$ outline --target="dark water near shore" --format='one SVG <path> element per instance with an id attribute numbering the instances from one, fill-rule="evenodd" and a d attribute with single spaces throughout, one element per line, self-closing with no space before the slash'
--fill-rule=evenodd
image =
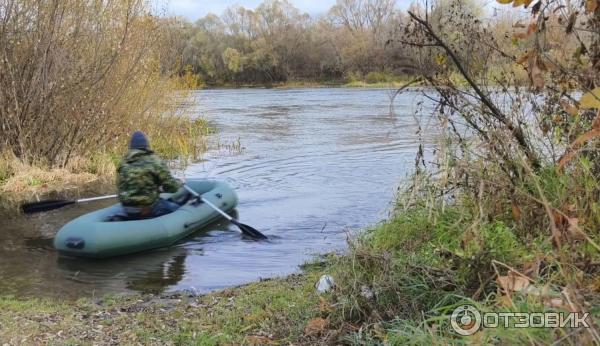
<path id="1" fill-rule="evenodd" d="M 176 290 L 188 290 L 198 293 L 268 277 L 284 275 L 297 270 L 299 264 L 319 253 L 344 249 L 348 233 L 385 219 L 391 207 L 398 184 L 412 169 L 417 145 L 417 127 L 414 116 L 420 95 L 419 91 L 409 91 L 396 98 L 392 115 L 389 106 L 391 91 L 380 89 L 298 89 L 282 90 L 245 89 L 200 91 L 195 94 L 195 102 L 188 105 L 190 113 L 207 118 L 219 131 L 212 139 L 215 149 L 205 155 L 205 160 L 187 168 L 185 177 L 225 179 L 236 188 L 240 201 L 236 212 L 241 221 L 253 226 L 272 238 L 271 242 L 254 242 L 242 238 L 235 227 L 225 222 L 216 223 L 174 246 L 134 255 L 105 260 L 83 260 L 59 256 L 52 248 L 52 237 L 64 223 L 77 216 L 111 203 L 105 202 L 70 207 L 25 219 L 6 221 L 0 228 L 0 293 L 21 296 L 45 296 L 76 297 L 138 291 L 155 293 Z M 430 128 L 424 131 L 433 136 Z"/>

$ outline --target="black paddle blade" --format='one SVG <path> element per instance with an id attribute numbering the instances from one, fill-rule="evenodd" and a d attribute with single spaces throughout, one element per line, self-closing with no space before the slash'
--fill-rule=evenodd
<path id="1" fill-rule="evenodd" d="M 53 210 L 72 204 L 76 202 L 75 200 L 50 200 L 46 201 L 22 204 L 21 208 L 24 214 L 29 214 Z"/>
<path id="2" fill-rule="evenodd" d="M 243 224 L 238 221 L 232 218 L 231 222 L 238 226 L 242 232 L 243 233 L 254 238 L 261 239 L 268 239 L 267 236 L 266 236 L 257 230 L 247 225 Z"/>

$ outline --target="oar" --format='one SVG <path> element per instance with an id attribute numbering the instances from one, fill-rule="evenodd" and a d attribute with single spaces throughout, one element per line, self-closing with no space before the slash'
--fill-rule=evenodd
<path id="1" fill-rule="evenodd" d="M 267 239 L 269 238 L 257 230 L 247 225 L 241 223 L 220 209 L 209 201 L 201 197 L 198 193 L 188 186 L 184 184 L 183 187 L 189 192 L 196 197 L 201 201 L 205 203 L 219 213 L 224 217 L 237 226 L 238 226 L 242 233 L 258 239 Z"/>
<path id="2" fill-rule="evenodd" d="M 107 199 L 114 198 L 118 195 L 109 195 L 105 196 L 73 200 L 49 200 L 40 202 L 26 203 L 21 206 L 22 211 L 26 214 L 29 214 L 57 209 L 71 204 L 88 202 Z"/>

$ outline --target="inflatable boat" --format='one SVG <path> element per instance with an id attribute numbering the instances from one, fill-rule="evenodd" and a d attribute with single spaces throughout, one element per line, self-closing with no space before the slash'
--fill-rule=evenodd
<path id="1" fill-rule="evenodd" d="M 210 223 L 222 217 L 219 213 L 206 204 L 197 202 L 192 199 L 175 211 L 169 214 L 149 219 L 122 221 L 114 221 L 114 216 L 118 214 L 121 209 L 119 204 L 83 215 L 71 221 L 59 230 L 54 239 L 54 247 L 62 253 L 75 256 L 101 258 L 128 254 L 168 246 L 187 236 Z M 234 191 L 227 183 L 219 181 L 195 180 L 189 180 L 185 183 L 205 199 L 224 211 L 229 211 L 237 205 L 238 199 Z M 162 194 L 161 198 L 169 198 L 173 194 Z"/>

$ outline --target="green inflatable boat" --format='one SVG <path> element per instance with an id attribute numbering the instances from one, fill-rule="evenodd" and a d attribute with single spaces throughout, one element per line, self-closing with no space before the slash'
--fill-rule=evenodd
<path id="1" fill-rule="evenodd" d="M 60 229 L 54 239 L 54 247 L 62 253 L 75 256 L 102 258 L 126 254 L 168 246 L 187 236 L 222 216 L 216 211 L 204 203 L 187 203 L 174 212 L 160 217 L 149 219 L 125 221 L 110 221 L 111 217 L 117 214 L 121 208 L 119 204 L 83 215 L 73 220 Z M 237 205 L 238 199 L 236 193 L 227 183 L 219 181 L 195 180 L 188 180 L 186 184 L 208 201 L 225 211 L 229 211 Z M 172 194 L 163 194 L 162 198 L 169 198 Z"/>

